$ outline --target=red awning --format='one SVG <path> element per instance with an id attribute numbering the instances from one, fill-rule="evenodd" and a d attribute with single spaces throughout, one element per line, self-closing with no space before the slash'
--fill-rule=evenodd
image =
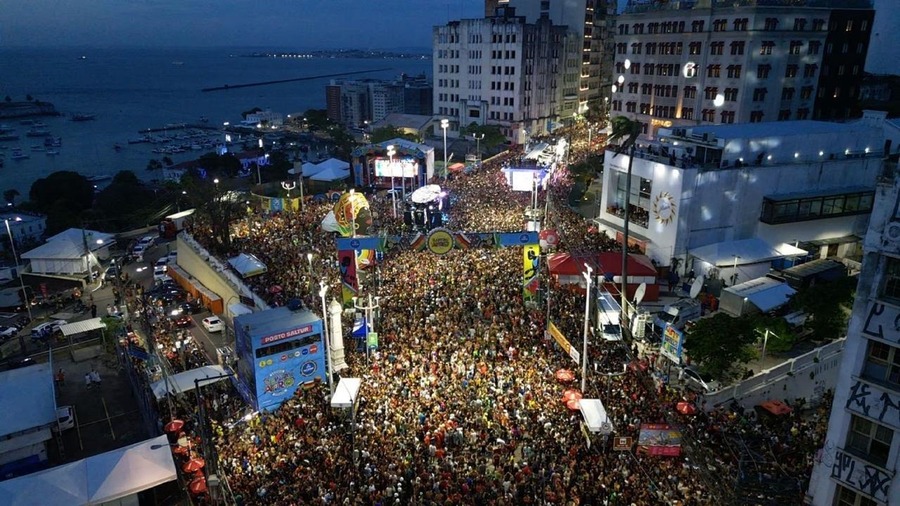
<path id="1" fill-rule="evenodd" d="M 579 275 L 585 271 L 584 263 L 591 266 L 595 273 L 603 273 L 614 276 L 621 275 L 621 254 L 617 252 L 602 252 L 577 255 L 572 255 L 568 253 L 557 253 L 548 255 L 548 264 L 552 275 Z M 633 277 L 656 277 L 657 272 L 647 255 L 628 254 L 628 271 L 629 279 Z"/>
<path id="2" fill-rule="evenodd" d="M 792 408 L 791 408 L 783 402 L 778 400 L 769 400 L 759 405 L 764 409 L 770 413 L 774 415 L 784 415 L 792 412 Z"/>

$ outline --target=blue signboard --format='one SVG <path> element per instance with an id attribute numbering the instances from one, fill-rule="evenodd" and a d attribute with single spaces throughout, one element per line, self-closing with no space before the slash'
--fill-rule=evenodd
<path id="1" fill-rule="evenodd" d="M 285 400 L 291 397 L 297 388 L 316 379 L 326 381 L 326 358 L 321 319 L 308 310 L 292 311 L 285 307 L 235 317 L 236 348 L 239 356 L 238 379 L 245 387 L 242 393 L 251 397 L 248 401 L 258 410 L 273 410 Z"/>

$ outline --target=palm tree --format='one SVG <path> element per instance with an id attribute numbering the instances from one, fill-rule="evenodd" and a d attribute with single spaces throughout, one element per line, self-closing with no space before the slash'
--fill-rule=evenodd
<path id="1" fill-rule="evenodd" d="M 618 141 L 618 146 L 613 149 L 615 157 L 628 151 L 627 175 L 625 193 L 623 238 L 622 251 L 622 271 L 620 296 L 621 302 L 620 324 L 623 330 L 630 327 L 628 323 L 628 315 L 626 311 L 627 293 L 627 264 L 629 233 L 630 195 L 632 174 L 632 167 L 637 140 L 642 130 L 642 124 L 636 120 L 632 120 L 624 116 L 617 116 L 611 119 L 611 133 L 607 142 Z"/>

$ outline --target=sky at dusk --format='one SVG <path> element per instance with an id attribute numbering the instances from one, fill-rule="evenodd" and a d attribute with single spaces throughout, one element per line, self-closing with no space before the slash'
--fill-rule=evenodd
<path id="1" fill-rule="evenodd" d="M 483 16 L 484 0 L 79 0 L 3 0 L 0 9 L 0 44 L 8 46 L 253 46 L 290 49 L 295 48 L 360 48 L 431 47 L 431 27 L 451 20 Z"/>
<path id="2" fill-rule="evenodd" d="M 431 47 L 431 27 L 452 20 L 483 16 L 483 0 L 78 0 L 5 0 L 0 11 L 0 46 L 87 46 L 104 47 L 127 46 L 251 46 L 282 49 Z M 897 57 L 900 52 L 900 0 L 875 0 L 876 15 L 867 70 L 876 73 L 898 73 Z M 627 2 L 619 0 L 620 9 Z"/>

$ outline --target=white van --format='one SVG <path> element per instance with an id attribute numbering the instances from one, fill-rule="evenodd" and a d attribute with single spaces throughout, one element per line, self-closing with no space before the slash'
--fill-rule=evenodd
<path id="1" fill-rule="evenodd" d="M 682 330 L 687 322 L 699 319 L 702 315 L 702 306 L 699 300 L 695 299 L 681 299 L 665 306 L 662 312 L 658 313 L 654 319 L 654 324 L 659 334 L 664 331 L 667 324 L 671 324 L 675 329 Z"/>

